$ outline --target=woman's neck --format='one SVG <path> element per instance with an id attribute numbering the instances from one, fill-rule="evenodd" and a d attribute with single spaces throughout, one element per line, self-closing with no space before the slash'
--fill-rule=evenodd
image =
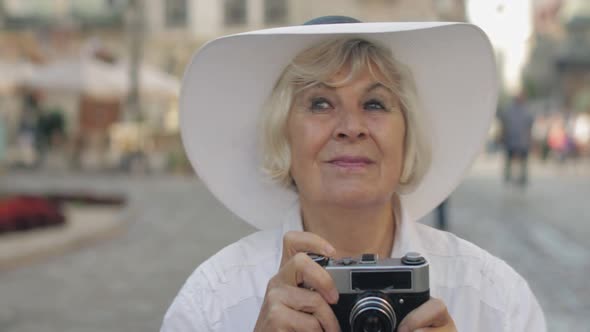
<path id="1" fill-rule="evenodd" d="M 392 249 L 395 236 L 396 225 L 392 202 L 388 202 L 382 205 L 359 208 L 330 207 L 323 204 L 315 205 L 301 200 L 301 212 L 304 230 L 314 233 L 324 238 L 334 246 L 337 258 L 357 256 L 363 253 L 376 253 L 381 257 L 389 257 Z"/>

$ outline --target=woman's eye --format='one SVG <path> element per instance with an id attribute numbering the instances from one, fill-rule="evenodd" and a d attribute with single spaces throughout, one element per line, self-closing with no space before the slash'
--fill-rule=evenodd
<path id="1" fill-rule="evenodd" d="M 313 98 L 311 102 L 311 107 L 309 107 L 313 110 L 325 110 L 330 108 L 331 106 L 329 102 L 324 98 Z"/>
<path id="2" fill-rule="evenodd" d="M 370 100 L 364 104 L 364 108 L 370 110 L 386 110 L 384 104 L 377 100 Z"/>

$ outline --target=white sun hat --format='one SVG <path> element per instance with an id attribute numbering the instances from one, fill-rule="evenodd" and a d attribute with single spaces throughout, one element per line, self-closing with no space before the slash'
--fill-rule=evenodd
<path id="1" fill-rule="evenodd" d="M 413 192 L 401 195 L 402 206 L 410 218 L 417 220 L 432 210 L 456 188 L 480 151 L 496 109 L 498 90 L 497 74 L 493 50 L 487 37 L 481 29 L 471 24 L 431 22 L 352 23 L 305 25 L 261 30 L 221 37 L 206 44 L 194 55 L 185 73 L 180 96 L 180 123 L 182 140 L 189 159 L 198 175 L 208 188 L 228 209 L 247 222 L 260 229 L 276 227 L 284 221 L 285 213 L 298 201 L 296 193 L 269 180 L 262 170 L 257 131 L 260 111 L 282 71 L 298 53 L 322 40 L 345 36 L 365 38 L 391 48 L 397 60 L 409 66 L 414 76 L 422 111 L 428 122 L 432 153 L 431 165 L 420 184 Z"/>

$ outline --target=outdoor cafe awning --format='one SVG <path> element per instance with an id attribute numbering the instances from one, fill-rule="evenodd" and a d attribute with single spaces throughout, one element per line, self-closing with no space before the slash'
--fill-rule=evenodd
<path id="1" fill-rule="evenodd" d="M 7 94 L 12 92 L 20 86 L 30 77 L 32 76 L 35 69 L 35 66 L 27 62 L 0 62 L 0 94 Z"/>
<path id="2" fill-rule="evenodd" d="M 24 85 L 28 87 L 42 89 L 49 91 L 63 91 L 81 94 L 103 99 L 125 98 L 130 90 L 129 68 L 126 63 L 112 64 L 91 58 L 71 58 L 61 60 L 37 67 L 31 75 L 25 80 Z M 175 77 L 153 67 L 142 65 L 139 72 L 140 86 L 140 93 L 149 98 L 157 97 L 168 98 L 176 98 L 179 92 L 180 82 Z"/>

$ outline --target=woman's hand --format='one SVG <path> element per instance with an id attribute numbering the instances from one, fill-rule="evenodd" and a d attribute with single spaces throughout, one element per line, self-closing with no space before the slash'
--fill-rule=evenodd
<path id="1" fill-rule="evenodd" d="M 457 332 L 453 319 L 448 312 L 445 304 L 440 299 L 432 298 L 412 311 L 403 319 L 398 328 L 398 332 Z"/>
<path id="2" fill-rule="evenodd" d="M 313 253 L 325 256 L 326 257 L 333 257 L 336 252 L 330 243 L 321 237 L 313 233 L 308 232 L 290 231 L 283 236 L 283 246 L 281 262 L 281 267 L 294 256 L 298 253 Z"/>
<path id="3" fill-rule="evenodd" d="M 305 252 L 311 252 L 331 257 L 334 253 L 334 249 L 323 239 L 315 234 L 304 232 L 288 232 L 283 239 L 283 252 L 281 266 L 277 274 L 269 281 L 264 300 L 254 331 L 258 332 L 269 331 L 340 331 L 339 324 L 329 304 L 338 302 L 338 293 L 331 277 L 327 271 L 309 257 Z M 306 288 L 299 287 L 304 284 Z"/>

